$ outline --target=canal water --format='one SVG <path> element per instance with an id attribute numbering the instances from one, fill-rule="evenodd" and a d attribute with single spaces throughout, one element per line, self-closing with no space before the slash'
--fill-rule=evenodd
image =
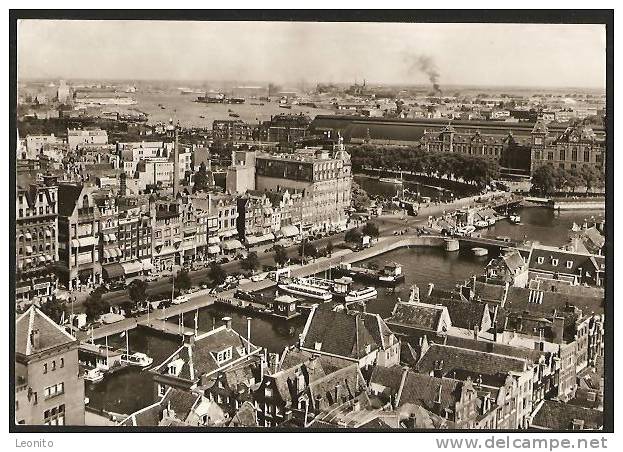
<path id="1" fill-rule="evenodd" d="M 468 252 L 449 253 L 440 249 L 419 247 L 397 250 L 363 261 L 368 264 L 374 262 L 380 267 L 387 262 L 397 262 L 402 264 L 406 279 L 392 291 L 380 287 L 378 297 L 367 304 L 367 311 L 380 314 L 384 318 L 389 316 L 398 297 L 404 300 L 408 299 L 410 286 L 415 283 L 425 292 L 430 282 L 437 287 L 450 289 L 471 276 L 480 273 L 490 257 L 476 257 Z M 561 245 L 566 242 L 567 233 L 574 222 L 580 224 L 594 216 L 597 221 L 602 218 L 603 212 L 580 211 L 570 212 L 554 212 L 545 208 L 526 208 L 520 210 L 521 224 L 514 225 L 504 219 L 482 233 L 487 236 L 506 236 L 520 240 L 525 236 L 529 239 L 538 239 L 542 244 Z M 106 377 L 104 381 L 93 385 L 87 383 L 86 392 L 90 406 L 119 413 L 131 413 L 154 402 L 153 387 L 149 372 L 130 368 Z M 289 322 L 254 317 L 251 323 L 251 339 L 253 343 L 266 348 L 271 352 L 281 352 L 286 345 L 296 343 L 304 325 L 305 317 Z M 155 363 L 160 363 L 181 345 L 181 338 L 153 334 L 143 329 L 129 331 L 130 349 L 146 353 L 153 358 Z M 231 316 L 233 328 L 245 337 L 247 333 L 247 321 L 244 315 L 223 307 L 211 306 L 198 311 L 198 327 L 201 332 L 223 324 L 222 317 Z M 109 345 L 125 347 L 125 338 L 117 336 L 109 338 Z M 194 313 L 187 313 L 184 317 L 184 325 L 194 328 Z M 274 297 L 274 288 L 263 292 L 269 297 Z M 171 322 L 176 323 L 177 319 L 172 317 Z"/>

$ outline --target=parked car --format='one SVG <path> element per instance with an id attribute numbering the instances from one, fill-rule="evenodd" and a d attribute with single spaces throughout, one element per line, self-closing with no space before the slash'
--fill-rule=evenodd
<path id="1" fill-rule="evenodd" d="M 176 297 L 172 302 L 172 304 L 178 305 L 186 302 L 189 301 L 189 297 L 185 295 L 183 295 Z"/>

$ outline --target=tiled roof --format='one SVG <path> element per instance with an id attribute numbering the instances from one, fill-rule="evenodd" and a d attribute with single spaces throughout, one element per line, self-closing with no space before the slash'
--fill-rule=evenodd
<path id="1" fill-rule="evenodd" d="M 445 337 L 445 345 L 478 351 L 482 352 L 498 354 L 530 361 L 536 364 L 542 356 L 550 357 L 550 353 L 522 347 L 517 347 L 495 342 L 490 342 L 449 335 Z"/>
<path id="2" fill-rule="evenodd" d="M 366 387 L 366 383 L 357 363 L 353 363 L 352 365 L 342 368 L 311 383 L 308 388 L 311 402 L 315 408 L 319 408 L 328 407 L 336 403 L 341 402 L 343 396 L 349 400 L 352 399 L 362 392 Z M 339 386 L 339 399 L 336 399 L 336 387 Z M 321 401 L 321 406 L 317 407 L 318 397 Z"/>
<path id="3" fill-rule="evenodd" d="M 587 315 L 593 312 L 600 314 L 604 312 L 604 299 L 595 297 L 575 295 L 549 291 L 543 291 L 542 302 L 538 303 L 530 302 L 530 289 L 510 286 L 509 288 L 506 302 L 504 309 L 510 312 L 522 312 L 526 311 L 534 313 L 550 314 L 555 310 L 560 311 L 564 309 L 570 304 L 581 310 L 583 314 Z"/>
<path id="4" fill-rule="evenodd" d="M 182 359 L 184 363 L 178 377 L 190 381 L 196 381 L 206 374 L 210 374 L 227 366 L 246 355 L 247 340 L 231 329 L 227 329 L 224 326 L 204 334 L 197 337 L 194 344 L 186 344 L 181 347 L 172 355 L 157 367 L 153 371 L 163 374 L 167 374 L 169 363 L 178 359 Z M 231 358 L 225 361 L 217 362 L 217 353 L 227 349 L 231 347 Z M 251 344 L 251 352 L 259 350 L 259 347 Z"/>
<path id="5" fill-rule="evenodd" d="M 376 365 L 373 370 L 370 379 L 370 384 L 376 384 L 384 386 L 391 390 L 392 394 L 396 395 L 399 391 L 402 380 L 403 374 L 405 370 L 401 367 L 396 365 L 388 368 Z"/>
<path id="6" fill-rule="evenodd" d="M 356 312 L 340 312 L 324 309 L 315 309 L 307 321 L 306 332 L 303 342 L 303 347 L 312 350 L 316 350 L 316 344 L 320 344 L 318 351 L 351 358 L 358 358 L 366 355 L 366 347 L 371 345 L 371 350 L 384 347 L 381 338 L 386 338 L 389 332 L 379 315 Z"/>
<path id="7" fill-rule="evenodd" d="M 583 429 L 596 430 L 603 427 L 603 412 L 593 409 L 585 408 L 568 404 L 562 402 L 546 400 L 542 405 L 533 418 L 532 425 L 543 428 L 555 430 L 568 430 L 572 429 L 574 420 L 579 420 L 583 421 Z"/>
<path id="8" fill-rule="evenodd" d="M 176 416 L 179 420 L 184 421 L 187 419 L 190 412 L 193 407 L 201 397 L 201 395 L 172 387 L 170 392 L 168 395 L 167 400 L 170 404 L 171 409 L 174 411 Z"/>
<path id="9" fill-rule="evenodd" d="M 573 274 L 578 275 L 581 267 L 582 272 L 598 270 L 604 270 L 599 266 L 604 263 L 603 256 L 595 256 L 557 249 L 552 247 L 534 246 L 530 255 L 529 268 L 532 270 L 537 270 L 555 273 Z M 554 266 L 554 258 L 559 262 Z M 542 263 L 539 262 L 539 258 L 542 258 Z"/>
<path id="10" fill-rule="evenodd" d="M 258 426 L 257 417 L 257 413 L 252 403 L 245 401 L 234 415 L 230 421 L 229 426 L 244 427 L 254 427 Z"/>
<path id="11" fill-rule="evenodd" d="M 46 315 L 33 305 L 16 320 L 15 339 L 15 352 L 27 356 L 59 346 L 72 343 L 77 340 L 73 337 Z M 34 335 L 38 330 L 38 347 L 33 343 Z"/>
<path id="12" fill-rule="evenodd" d="M 480 298 L 483 301 L 499 302 L 500 303 L 504 300 L 504 296 L 506 289 L 504 285 L 500 285 L 476 281 L 474 285 L 474 290 L 475 296 Z"/>
<path id="13" fill-rule="evenodd" d="M 445 306 L 447 309 L 453 326 L 455 327 L 467 329 L 472 329 L 476 326 L 480 327 L 487 311 L 487 305 L 484 303 L 480 303 L 432 297 L 426 298 L 422 299 L 422 303 Z"/>
<path id="14" fill-rule="evenodd" d="M 397 324 L 414 328 L 433 331 L 437 331 L 443 312 L 443 308 L 421 303 L 411 303 L 401 302 L 396 304 L 391 317 L 385 320 L 389 324 Z"/>
<path id="15" fill-rule="evenodd" d="M 456 402 L 460 400 L 463 383 L 454 379 L 440 378 L 409 371 L 406 376 L 399 401 L 399 406 L 406 404 L 412 404 L 420 406 L 436 414 L 444 413 L 446 409 L 454 412 Z M 439 399 L 439 395 L 441 404 L 436 403 Z"/>
<path id="16" fill-rule="evenodd" d="M 490 353 L 439 344 L 432 344 L 417 364 L 417 371 L 424 373 L 431 373 L 438 365 L 441 376 L 470 376 L 474 381 L 480 374 L 484 380 L 486 376 L 495 377 L 503 382 L 505 376 L 509 371 L 522 372 L 526 369 L 526 361 L 522 359 Z"/>

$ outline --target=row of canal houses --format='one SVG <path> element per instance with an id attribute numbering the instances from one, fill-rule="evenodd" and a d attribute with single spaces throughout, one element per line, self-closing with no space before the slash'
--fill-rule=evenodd
<path id="1" fill-rule="evenodd" d="M 202 427 L 272 427 L 324 429 L 352 428 L 379 429 L 600 429 L 603 425 L 603 336 L 604 326 L 603 289 L 596 284 L 588 284 L 579 272 L 572 279 L 562 272 L 549 272 L 540 262 L 542 255 L 559 260 L 567 270 L 567 259 L 573 259 L 569 271 L 586 264 L 585 257 L 572 250 L 533 247 L 529 250 L 510 249 L 490 261 L 484 274 L 461 283 L 454 290 L 441 290 L 430 284 L 426 291 L 414 286 L 408 301 L 398 301 L 387 319 L 360 309 L 313 307 L 297 344 L 273 354 L 253 344 L 250 335 L 236 333 L 227 317 L 223 325 L 208 332 L 187 336 L 183 345 L 152 371 L 156 402 L 119 422 L 125 426 L 168 425 Z M 592 255 L 594 260 L 600 267 L 599 255 Z"/>

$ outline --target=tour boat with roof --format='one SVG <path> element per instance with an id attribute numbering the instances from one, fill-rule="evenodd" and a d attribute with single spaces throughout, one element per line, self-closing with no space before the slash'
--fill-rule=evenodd
<path id="1" fill-rule="evenodd" d="M 376 297 L 378 293 L 375 287 L 368 286 L 364 288 L 350 291 L 344 298 L 345 302 L 349 303 L 352 302 L 356 302 L 368 300 Z"/>

